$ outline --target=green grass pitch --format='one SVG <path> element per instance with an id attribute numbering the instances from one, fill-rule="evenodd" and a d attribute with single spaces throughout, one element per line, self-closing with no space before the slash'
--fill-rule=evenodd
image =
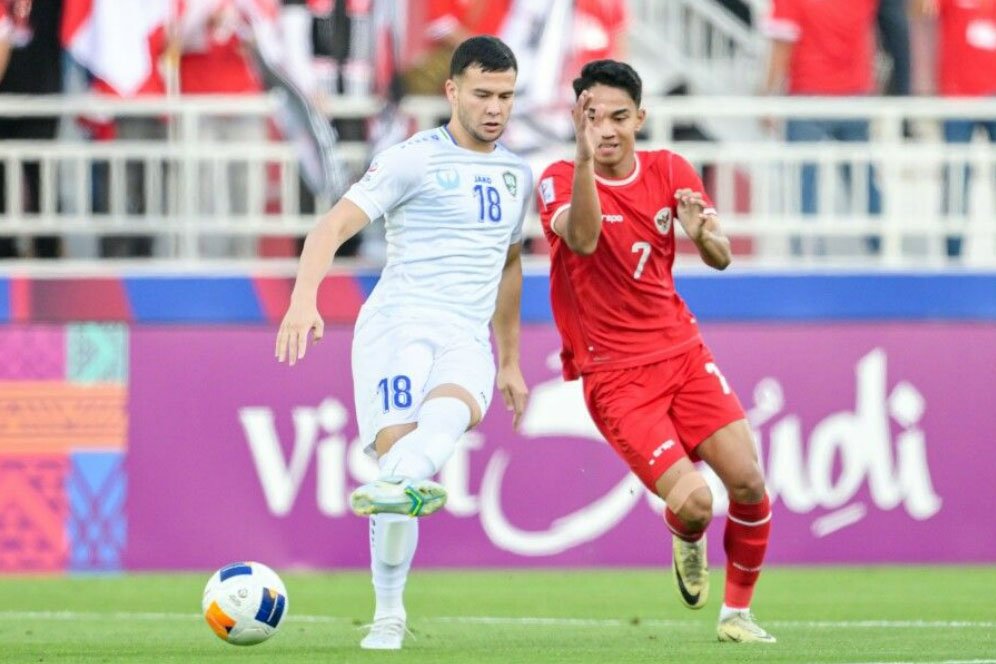
<path id="1" fill-rule="evenodd" d="M 265 644 L 242 648 L 225 644 L 212 633 L 199 614 L 200 595 L 208 574 L 129 575 L 81 577 L 0 577 L 0 663 L 183 663 L 235 662 L 324 663 L 418 662 L 423 664 L 561 662 L 569 664 L 743 662 L 996 662 L 996 566 L 772 568 L 763 574 L 754 607 L 759 622 L 780 639 L 773 645 L 722 644 L 715 641 L 714 625 L 722 593 L 722 574 L 713 571 L 710 605 L 696 613 L 681 606 L 667 570 L 414 571 L 406 596 L 412 638 L 402 652 L 363 652 L 357 646 L 372 611 L 372 594 L 367 573 L 284 573 L 291 609 L 278 634 Z"/>

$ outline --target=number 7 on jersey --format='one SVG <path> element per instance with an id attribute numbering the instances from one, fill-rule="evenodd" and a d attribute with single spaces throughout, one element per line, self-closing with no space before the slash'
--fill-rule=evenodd
<path id="1" fill-rule="evenodd" d="M 641 252 L 637 265 L 633 274 L 633 278 L 637 280 L 640 279 L 651 253 L 652 248 L 650 242 L 638 241 L 632 244 L 631 252 L 634 253 Z"/>

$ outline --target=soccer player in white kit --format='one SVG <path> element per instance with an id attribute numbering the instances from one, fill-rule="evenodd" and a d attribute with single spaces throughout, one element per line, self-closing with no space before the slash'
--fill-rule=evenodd
<path id="1" fill-rule="evenodd" d="M 292 364 L 304 358 L 309 336 L 316 342 L 324 332 L 316 302 L 317 288 L 338 248 L 371 220 L 384 216 L 388 251 L 381 279 L 362 308 L 355 327 L 352 355 L 356 410 L 360 437 L 379 458 L 380 479 L 355 490 L 350 498 L 354 512 L 370 516 L 371 563 L 376 599 L 374 622 L 360 646 L 370 649 L 400 649 L 407 629 L 402 596 L 419 535 L 416 517 L 430 514 L 445 505 L 445 487 L 431 480 L 450 456 L 462 434 L 479 423 L 488 409 L 496 382 L 516 426 L 525 406 L 527 390 L 519 365 L 519 312 L 522 277 L 520 254 L 523 217 L 532 198 L 532 177 L 528 164 L 497 144 L 511 113 L 517 69 L 514 53 L 496 37 L 484 36 L 467 39 L 455 50 L 445 91 L 453 113 L 447 125 L 420 133 L 378 155 L 364 175 L 307 235 L 290 304 L 275 342 L 277 359 Z M 497 375 L 490 342 L 489 321 L 494 330 L 498 357 Z"/>

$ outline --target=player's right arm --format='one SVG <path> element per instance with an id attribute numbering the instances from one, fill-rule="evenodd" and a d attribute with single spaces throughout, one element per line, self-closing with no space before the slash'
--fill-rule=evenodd
<path id="1" fill-rule="evenodd" d="M 305 356 L 309 334 L 317 342 L 323 334 L 323 323 L 317 308 L 317 291 L 333 257 L 343 243 L 357 233 L 370 221 L 382 216 L 401 205 L 418 191 L 428 160 L 423 154 L 405 143 L 390 148 L 377 156 L 364 175 L 318 223 L 307 236 L 300 260 L 297 277 L 288 310 L 278 332 L 275 353 L 278 361 L 288 360 L 291 365 Z"/>
<path id="2" fill-rule="evenodd" d="M 590 255 L 596 250 L 601 230 L 601 209 L 596 187 L 594 168 L 594 128 L 597 121 L 596 111 L 591 108 L 591 96 L 589 91 L 585 90 L 579 96 L 572 110 L 576 140 L 575 164 L 571 194 L 570 205 L 552 220 L 551 227 L 564 241 L 573 252 L 582 255 Z"/>
<path id="3" fill-rule="evenodd" d="M 317 307 L 317 292 L 332 259 L 341 246 L 363 228 L 370 220 L 366 213 L 350 199 L 342 198 L 328 213 L 324 215 L 306 237 L 299 263 L 295 284 L 288 309 L 281 323 L 277 336 L 275 354 L 279 363 L 287 360 L 291 366 L 305 356 L 309 334 L 315 343 L 323 337 L 324 323 Z"/>

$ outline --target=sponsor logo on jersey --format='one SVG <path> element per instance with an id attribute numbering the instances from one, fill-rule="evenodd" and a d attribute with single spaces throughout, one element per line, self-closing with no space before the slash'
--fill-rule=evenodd
<path id="1" fill-rule="evenodd" d="M 672 219 L 671 211 L 671 207 L 664 207 L 657 212 L 654 218 L 654 222 L 657 229 L 661 234 L 666 234 L 670 231 Z"/>
<path id="2" fill-rule="evenodd" d="M 502 173 L 502 177 L 507 190 L 514 198 L 517 194 L 517 178 L 515 174 L 510 171 L 506 171 Z"/>
<path id="3" fill-rule="evenodd" d="M 602 214 L 602 222 L 611 224 L 612 223 L 623 223 L 624 219 L 623 215 L 619 214 Z"/>
<path id="4" fill-rule="evenodd" d="M 548 205 L 555 200 L 554 182 L 552 176 L 544 179 L 540 182 L 540 191 L 541 199 L 544 205 Z"/>
<path id="5" fill-rule="evenodd" d="M 458 172 L 452 168 L 444 168 L 436 171 L 435 176 L 436 182 L 442 189 L 451 190 L 458 188 L 460 185 L 460 177 Z"/>
<path id="6" fill-rule="evenodd" d="M 648 465 L 653 466 L 658 459 L 668 450 L 675 446 L 675 441 L 669 438 L 654 450 L 648 462 Z"/>

